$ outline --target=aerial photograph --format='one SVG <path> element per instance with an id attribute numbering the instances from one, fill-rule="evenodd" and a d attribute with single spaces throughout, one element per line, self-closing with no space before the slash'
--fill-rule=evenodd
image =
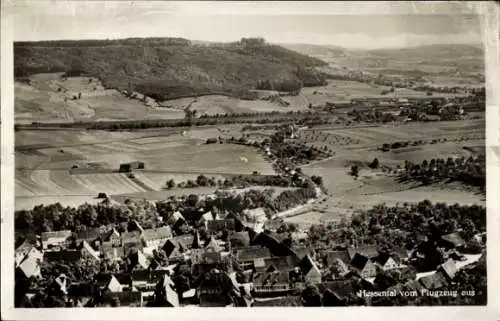
<path id="1" fill-rule="evenodd" d="M 481 306 L 487 304 L 486 241 L 485 62 L 480 16 L 474 13 L 416 12 L 397 6 L 392 13 L 368 14 L 353 1 L 350 15 L 328 11 L 329 1 L 313 4 L 267 3 L 211 3 L 146 1 L 20 1 L 10 9 L 16 21 L 13 36 L 15 185 L 14 200 L 14 304 L 15 308 L 130 307 L 310 307 L 367 306 Z"/>

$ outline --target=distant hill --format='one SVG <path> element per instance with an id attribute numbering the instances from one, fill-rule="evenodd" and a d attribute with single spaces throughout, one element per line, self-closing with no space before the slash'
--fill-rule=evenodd
<path id="1" fill-rule="evenodd" d="M 339 46 L 327 45 L 300 44 L 279 44 L 283 47 L 306 55 L 313 56 L 344 56 L 348 54 L 348 50 L 344 48 Z"/>
<path id="2" fill-rule="evenodd" d="M 409 58 L 430 59 L 452 58 L 457 57 L 474 57 L 483 58 L 483 47 L 478 45 L 456 44 L 442 44 L 426 45 L 402 48 L 376 49 L 367 50 L 361 49 L 344 48 L 339 46 L 329 45 L 297 44 L 280 44 L 286 48 L 310 56 L 337 56 L 341 57 L 346 56 L 353 56 L 376 57 L 384 59 L 391 58 L 405 60 Z"/>
<path id="3" fill-rule="evenodd" d="M 484 52 L 482 46 L 461 44 L 436 44 L 434 45 L 427 45 L 414 47 L 391 49 L 384 49 L 368 50 L 364 52 L 377 57 L 400 59 L 402 60 L 410 58 L 425 59 L 449 59 L 465 57 L 473 57 L 483 59 Z"/>
<path id="4" fill-rule="evenodd" d="M 327 65 L 324 61 L 304 55 L 277 45 L 266 43 L 262 38 L 244 38 L 240 41 L 232 43 L 193 43 L 187 39 L 177 38 L 133 38 L 117 40 L 53 41 L 33 42 L 14 42 L 14 57 L 15 75 L 18 80 L 35 73 L 65 72 L 69 75 L 87 75 L 99 78 L 105 87 L 123 90 L 135 90 L 159 100 L 213 92 L 233 93 L 244 92 L 255 87 L 259 81 L 290 81 L 299 82 L 305 79 L 309 79 L 314 67 Z"/>
<path id="5" fill-rule="evenodd" d="M 332 68 L 343 68 L 367 71 L 374 71 L 378 73 L 401 73 L 414 76 L 438 73 L 444 74 L 455 73 L 459 71 L 473 73 L 484 73 L 484 52 L 482 46 L 477 45 L 457 44 L 441 44 L 429 45 L 401 48 L 379 49 L 370 50 L 346 48 L 335 46 L 330 46 L 302 44 L 285 44 L 283 46 L 289 49 L 327 61 Z"/>

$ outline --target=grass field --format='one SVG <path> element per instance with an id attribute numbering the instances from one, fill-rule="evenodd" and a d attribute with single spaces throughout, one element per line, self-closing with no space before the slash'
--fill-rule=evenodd
<path id="1" fill-rule="evenodd" d="M 264 174 L 274 174 L 271 164 L 250 147 L 238 145 L 220 144 L 206 145 L 205 141 L 207 137 L 215 137 L 222 132 L 216 128 L 202 128 L 186 131 L 185 135 L 176 133 L 162 135 L 161 131 L 125 132 L 81 131 L 21 131 L 16 133 L 16 183 L 15 193 L 17 210 L 35 203 L 30 199 L 64 199 L 69 203 L 84 199 L 92 200 L 100 191 L 110 195 L 150 193 L 154 191 L 162 191 L 167 180 L 173 179 L 177 182 L 195 180 L 198 175 L 203 174 L 219 179 L 226 175 L 249 174 L 256 170 Z M 146 168 L 143 172 L 137 171 L 134 178 L 130 178 L 124 173 L 117 173 L 120 164 L 136 160 L 145 162 Z M 81 168 L 86 168 L 88 163 L 98 164 L 101 172 L 94 172 L 86 170 L 85 174 L 70 174 L 69 169 L 76 164 Z M 225 134 L 234 134 L 238 127 L 229 127 L 221 131 Z"/>
<path id="2" fill-rule="evenodd" d="M 269 112 L 274 111 L 281 112 L 285 112 L 293 110 L 302 110 L 307 108 L 307 103 L 293 103 L 289 106 L 282 106 L 276 103 L 264 100 L 245 100 L 219 95 L 210 95 L 193 98 L 183 98 L 171 100 L 161 103 L 161 105 L 167 106 L 179 110 L 183 110 L 189 106 L 197 111 L 199 115 L 208 114 L 206 115 L 225 114 L 234 114 L 260 112 Z"/>
<path id="3" fill-rule="evenodd" d="M 417 202 L 426 199 L 432 202 L 442 202 L 450 204 L 458 203 L 464 205 L 478 204 L 483 206 L 486 204 L 485 197 L 465 191 L 457 190 L 445 190 L 435 187 L 419 187 L 400 191 L 380 192 L 369 194 L 348 194 L 338 197 L 334 196 L 325 202 L 312 206 L 307 210 L 302 212 L 298 215 L 284 218 L 285 222 L 292 222 L 304 227 L 322 222 L 335 221 L 348 217 L 359 210 L 368 209 L 378 204 L 383 203 L 390 205 L 402 204 L 406 202 Z"/>
<path id="4" fill-rule="evenodd" d="M 351 128 L 325 128 L 307 130 L 300 133 L 302 141 L 320 148 L 326 146 L 335 152 L 334 156 L 326 160 L 314 162 L 301 168 L 307 175 L 321 175 L 330 196 L 327 200 L 310 207 L 310 211 L 303 214 L 287 218 L 287 221 L 308 225 L 317 220 L 325 220 L 338 219 L 353 212 L 358 209 L 367 208 L 382 202 L 389 204 L 401 203 L 428 199 L 433 202 L 469 204 L 485 204 L 484 196 L 467 189 L 462 185 L 421 186 L 417 184 L 399 183 L 387 174 L 364 167 L 360 168 L 359 177 L 356 181 L 348 172 L 350 165 L 356 162 L 370 163 L 375 157 L 379 159 L 380 164 L 394 168 L 398 165 L 403 166 L 405 161 L 420 162 L 426 159 L 456 157 L 484 154 L 484 139 L 485 129 L 484 120 L 460 121 L 402 125 L 397 127 L 389 126 Z M 396 149 L 385 152 L 377 150 L 382 144 L 401 141 L 429 140 L 447 138 L 446 142 L 440 141 L 434 144 L 427 144 Z M 471 138 L 460 142 L 459 137 Z"/>
<path id="5" fill-rule="evenodd" d="M 46 74 L 36 74 L 29 77 L 30 84 L 15 82 L 15 117 L 16 123 L 46 122 L 54 122 L 61 121 L 65 122 L 78 121 L 84 121 L 146 119 L 179 119 L 184 118 L 184 111 L 171 108 L 152 107 L 136 99 L 130 99 L 117 90 L 113 89 L 104 89 L 100 81 L 95 78 L 87 77 L 73 77 L 65 79 L 61 78 L 62 73 L 48 73 Z M 81 98 L 75 100 L 74 98 L 81 94 Z"/>

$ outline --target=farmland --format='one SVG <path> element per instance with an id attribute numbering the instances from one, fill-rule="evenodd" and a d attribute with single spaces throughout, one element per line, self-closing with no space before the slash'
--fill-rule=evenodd
<path id="1" fill-rule="evenodd" d="M 243 131 L 249 125 L 264 124 L 258 116 L 268 120 L 270 112 L 286 113 L 293 111 L 317 113 L 318 117 L 329 117 L 335 124 L 316 125 L 299 131 L 293 142 L 331 152 L 332 156 L 300 166 L 305 174 L 321 176 L 328 193 L 325 198 L 306 208 L 317 212 L 290 217 L 296 222 L 312 220 L 317 216 L 323 219 L 351 213 L 358 208 L 381 202 L 403 202 L 409 199 L 429 198 L 434 201 L 483 203 L 482 196 L 471 193 L 460 186 L 445 186 L 436 191 L 432 187 L 398 182 L 394 179 L 394 171 L 406 161 L 420 162 L 434 158 L 467 157 L 484 154 L 485 119 L 467 119 L 432 123 L 364 124 L 346 126 L 340 119 L 346 116 L 344 107 L 322 114 L 315 108 L 359 98 L 425 98 L 429 93 L 408 88 L 394 88 L 371 81 L 342 80 L 332 77 L 323 86 L 305 87 L 292 94 L 273 90 L 256 90 L 253 84 L 226 71 L 214 78 L 202 71 L 203 67 L 190 67 L 192 86 L 183 80 L 174 86 L 168 80 L 165 86 L 172 89 L 175 95 L 157 95 L 156 84 L 131 79 L 128 74 L 119 80 L 109 74 L 92 77 L 79 74 L 67 77 L 61 72 L 43 73 L 30 72 L 16 81 L 15 123 L 48 122 L 64 122 L 77 125 L 84 122 L 172 120 L 185 120 L 187 110 L 196 110 L 195 117 L 222 115 L 245 116 L 232 122 L 201 122 L 197 125 L 181 124 L 178 128 L 168 125 L 147 129 L 140 124 L 132 129 L 102 127 L 117 131 L 94 130 L 99 127 L 85 126 L 51 130 L 31 130 L 26 128 L 16 132 L 16 194 L 19 207 L 34 203 L 35 198 L 59 198 L 67 202 L 87 200 L 93 203 L 98 192 L 106 192 L 112 199 L 122 201 L 127 198 L 164 199 L 172 195 L 213 193 L 214 187 L 176 188 L 165 190 L 167 180 L 178 182 L 194 181 L 200 173 L 219 181 L 229 176 L 254 173 L 273 174 L 275 165 L 256 148 L 226 141 L 232 138 L 246 137 L 258 141 L 267 140 L 275 131 L 274 127 Z M 479 86 L 480 71 L 475 74 L 477 50 L 469 48 L 463 54 L 469 58 L 460 60 L 464 67 L 458 73 L 456 64 L 449 54 L 441 54 L 445 48 L 429 47 L 429 54 L 417 48 L 412 55 L 389 51 L 362 51 L 301 46 L 294 49 L 317 58 L 312 60 L 304 56 L 296 56 L 304 66 L 313 66 L 331 76 L 355 74 L 360 70 L 367 75 L 406 78 L 424 77 L 426 82 L 434 86 Z M 269 70 L 260 70 L 251 81 L 273 80 L 272 73 L 276 70 L 276 76 L 290 74 L 293 67 L 277 68 L 274 62 Z M 136 161 L 144 162 L 146 169 L 135 171 L 133 176 L 117 172 L 121 163 Z M 231 81 L 244 83 L 253 98 L 243 99 L 234 93 Z M 85 55 L 101 55 L 106 48 L 115 53 L 115 48 L 104 42 L 95 54 L 85 49 Z M 38 63 L 44 59 L 38 49 L 23 45 L 23 51 L 32 52 Z M 201 50 L 198 45 L 176 45 L 182 53 Z M 358 180 L 348 174 L 349 167 L 354 164 L 361 166 Z M 376 157 L 382 167 L 374 170 L 365 166 Z M 392 145 L 397 142 L 407 142 L 404 146 L 382 150 L 384 144 Z M 440 93 L 433 96 L 446 97 L 461 96 L 465 93 Z M 93 71 L 97 67 L 83 60 L 83 69 Z M 284 123 L 295 122 L 299 117 L 289 113 Z M 205 144 L 209 139 L 221 138 L 225 143 Z M 57 51 L 56 56 L 66 52 L 73 55 L 72 48 Z M 203 87 L 193 81 L 197 77 L 208 86 Z M 128 79 L 136 85 L 128 88 L 124 81 Z M 69 169 L 76 165 L 80 167 L 71 174 Z M 167 52 L 177 55 L 170 48 L 162 47 Z M 142 94 L 152 93 L 156 101 Z M 176 66 L 171 72 L 180 76 Z M 425 60 L 428 55 L 434 57 L 432 61 Z M 18 63 L 25 59 L 24 52 Z M 400 108 L 392 107 L 395 114 Z"/>
<path id="2" fill-rule="evenodd" d="M 335 152 L 334 156 L 325 160 L 312 163 L 301 168 L 307 175 L 322 175 L 324 186 L 328 189 L 329 197 L 310 206 L 303 214 L 286 218 L 291 222 L 309 224 L 316 219 L 327 220 L 339 219 L 360 209 L 369 207 L 383 202 L 389 204 L 403 203 L 415 199 L 428 199 L 433 202 L 439 202 L 467 204 L 485 204 L 485 197 L 477 191 L 457 184 L 448 184 L 439 186 L 421 186 L 417 183 L 399 183 L 392 176 L 382 170 L 373 170 L 365 166 L 376 157 L 382 166 L 393 168 L 404 165 L 405 160 L 417 162 L 434 158 L 465 157 L 484 155 L 484 120 L 442 122 L 431 124 L 412 124 L 396 126 L 382 126 L 351 128 L 342 128 L 325 126 L 300 132 L 297 139 L 304 143 L 320 147 L 326 146 Z M 385 152 L 378 149 L 384 143 L 408 140 L 413 141 L 423 139 L 437 142 L 392 150 Z M 348 172 L 351 164 L 361 164 L 358 180 L 354 179 Z"/>
<path id="3" fill-rule="evenodd" d="M 16 123 L 47 122 L 67 122 L 92 120 L 96 121 L 103 120 L 146 119 L 154 119 L 158 118 L 169 119 L 179 119 L 184 117 L 184 111 L 175 109 L 149 106 L 139 100 L 126 97 L 120 91 L 113 89 L 105 89 L 98 79 L 90 77 L 76 77 L 64 78 L 62 73 L 48 73 L 46 74 L 37 74 L 29 76 L 27 80 L 15 83 L 15 103 Z"/>
<path id="4" fill-rule="evenodd" d="M 218 179 L 226 175 L 249 174 L 256 170 L 264 174 L 273 174 L 272 166 L 249 147 L 237 145 L 205 145 L 204 137 L 208 134 L 221 133 L 216 129 L 201 129 L 179 134 L 168 134 L 152 131 L 135 132 L 69 131 L 22 131 L 18 133 L 16 160 L 16 208 L 24 208 L 33 204 L 38 199 L 43 200 L 60 198 L 69 204 L 81 201 L 95 202 L 95 198 L 100 191 L 110 195 L 121 194 L 135 194 L 163 190 L 167 180 L 172 179 L 178 182 L 196 178 L 200 174 L 210 175 Z M 125 173 L 118 173 L 119 164 L 141 159 L 147 167 L 144 171 L 136 173 L 133 179 Z M 70 174 L 70 168 L 75 165 L 79 165 L 78 171 Z"/>

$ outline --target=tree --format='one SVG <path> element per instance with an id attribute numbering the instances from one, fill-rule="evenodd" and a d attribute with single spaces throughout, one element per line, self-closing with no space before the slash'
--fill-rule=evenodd
<path id="1" fill-rule="evenodd" d="M 174 188 L 176 185 L 175 181 L 173 179 L 169 179 L 166 184 L 167 188 L 170 189 Z"/>
<path id="2" fill-rule="evenodd" d="M 377 169 L 379 166 L 379 160 L 376 158 L 375 157 L 371 163 L 370 163 L 369 167 L 373 169 Z"/>
<path id="3" fill-rule="evenodd" d="M 318 289 L 315 285 L 308 285 L 304 290 L 302 293 L 302 299 L 304 303 L 304 306 L 309 307 L 315 307 L 322 306 L 322 302 L 320 293 Z"/>
<path id="4" fill-rule="evenodd" d="M 353 165 L 352 167 L 351 165 L 350 175 L 354 177 L 356 180 L 358 177 L 359 173 L 359 169 L 358 165 Z"/>

